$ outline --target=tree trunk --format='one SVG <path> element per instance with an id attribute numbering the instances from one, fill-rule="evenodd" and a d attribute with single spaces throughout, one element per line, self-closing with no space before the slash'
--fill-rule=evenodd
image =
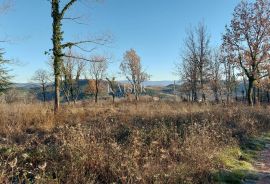
<path id="1" fill-rule="evenodd" d="M 238 99 L 238 95 L 237 91 L 238 93 L 237 89 L 237 85 L 235 85 L 235 90 L 234 88 L 235 94 L 235 100 L 237 103 Z"/>
<path id="2" fill-rule="evenodd" d="M 134 88 L 135 100 L 138 101 L 139 101 L 138 87 L 135 83 Z"/>
<path id="3" fill-rule="evenodd" d="M 270 95 L 268 90 L 267 92 L 267 101 L 269 104 L 270 100 Z"/>
<path id="4" fill-rule="evenodd" d="M 206 100 L 206 96 L 204 92 L 202 92 L 202 102 L 205 102 Z"/>
<path id="5" fill-rule="evenodd" d="M 52 37 L 53 47 L 53 54 L 54 60 L 53 64 L 54 66 L 55 86 L 55 98 L 54 109 L 55 113 L 59 110 L 60 104 L 60 68 L 62 60 L 62 52 L 61 43 L 62 39 L 61 22 L 61 16 L 59 12 L 59 0 L 53 0 L 52 3 L 52 8 L 53 28 L 53 33 Z"/>
<path id="6" fill-rule="evenodd" d="M 253 102 L 254 104 L 253 99 L 253 90 L 254 82 L 255 80 L 251 78 L 249 79 L 248 90 L 247 96 L 248 100 L 248 104 L 251 106 L 253 106 Z"/>
<path id="7" fill-rule="evenodd" d="M 42 85 L 43 101 L 45 104 L 46 101 L 46 97 L 45 88 L 45 84 Z"/>
<path id="8" fill-rule="evenodd" d="M 76 102 L 75 98 L 74 89 L 72 82 L 70 84 L 70 90 L 71 98 L 75 105 L 75 100 Z"/>
<path id="9" fill-rule="evenodd" d="M 259 87 L 257 87 L 257 104 L 258 102 L 259 106 L 262 101 L 260 100 L 262 100 L 261 97 L 261 92 Z"/>
<path id="10" fill-rule="evenodd" d="M 242 101 L 246 100 L 245 99 L 245 92 L 246 91 L 242 90 Z"/>
<path id="11" fill-rule="evenodd" d="M 198 84 L 194 83 L 192 87 L 192 101 L 193 101 L 197 102 L 198 100 L 197 90 L 196 85 Z"/>
<path id="12" fill-rule="evenodd" d="M 256 104 L 257 103 L 256 94 L 256 89 L 257 88 L 253 87 L 253 104 Z"/>
<path id="13" fill-rule="evenodd" d="M 98 101 L 98 93 L 99 93 L 98 89 L 99 91 L 98 86 L 98 80 L 96 78 L 95 84 L 96 82 L 96 86 L 95 97 L 95 103 L 99 102 Z"/>
<path id="14" fill-rule="evenodd" d="M 55 96 L 54 111 L 55 113 L 58 112 L 60 105 L 60 81 L 59 77 L 60 79 L 59 75 L 55 75 Z"/>
<path id="15" fill-rule="evenodd" d="M 216 104 L 217 103 L 219 103 L 219 95 L 218 90 L 216 90 L 214 91 L 215 97 Z"/>
<path id="16" fill-rule="evenodd" d="M 139 96 L 137 91 L 136 89 L 135 96 L 136 101 L 139 101 Z"/>
<path id="17" fill-rule="evenodd" d="M 230 102 L 230 95 L 228 90 L 227 92 L 227 104 L 231 103 Z"/>
<path id="18" fill-rule="evenodd" d="M 95 103 L 99 102 L 98 101 L 98 93 L 96 91 L 95 96 Z"/>

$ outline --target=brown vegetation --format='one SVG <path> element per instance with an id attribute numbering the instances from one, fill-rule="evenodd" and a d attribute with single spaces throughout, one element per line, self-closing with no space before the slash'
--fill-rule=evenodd
<path id="1" fill-rule="evenodd" d="M 53 115 L 53 110 L 50 106 L 17 104 L 9 105 L 0 105 L 0 121 L 1 131 L 0 150 L 1 154 L 0 167 L 0 179 L 1 183 L 32 181 L 36 183 L 167 183 L 204 183 L 213 181 L 212 175 L 214 171 L 225 167 L 218 160 L 217 155 L 227 147 L 237 145 L 244 141 L 249 137 L 270 129 L 269 124 L 269 107 L 261 107 L 257 108 L 233 106 L 229 107 L 213 106 L 204 106 L 193 104 L 180 104 L 169 102 L 151 102 L 129 103 L 119 102 L 111 105 L 107 102 L 89 105 L 87 101 L 69 108 L 64 107 L 57 115 Z"/>

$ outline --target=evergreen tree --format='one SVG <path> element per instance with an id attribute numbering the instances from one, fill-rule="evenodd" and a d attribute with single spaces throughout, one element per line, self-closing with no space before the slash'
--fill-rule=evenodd
<path id="1" fill-rule="evenodd" d="M 11 76 L 9 74 L 9 69 L 7 67 L 7 63 L 8 65 L 9 61 L 4 59 L 3 55 L 4 55 L 3 49 L 0 49 L 0 95 L 9 88 L 11 84 L 10 79 L 11 81 Z"/>

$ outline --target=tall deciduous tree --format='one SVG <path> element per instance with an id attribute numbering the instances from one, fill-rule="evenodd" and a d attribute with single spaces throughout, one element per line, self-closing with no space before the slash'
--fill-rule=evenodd
<path id="1" fill-rule="evenodd" d="M 209 45 L 210 39 L 206 26 L 201 23 L 195 28 L 191 29 L 187 32 L 187 36 L 184 42 L 184 53 L 182 56 L 182 60 L 181 64 L 177 66 L 177 73 L 184 82 L 185 80 L 185 86 L 189 88 L 191 92 L 193 102 L 198 100 L 198 94 L 200 90 L 203 101 L 205 99 L 204 86 L 208 80 L 209 62 L 211 54 Z"/>
<path id="2" fill-rule="evenodd" d="M 233 55 L 233 62 L 239 67 L 243 70 L 248 79 L 249 84 L 247 96 L 249 104 L 253 106 L 253 87 L 255 82 L 269 75 L 269 65 L 270 37 L 270 4 L 269 0 L 256 0 L 256 2 L 252 2 L 242 1 L 235 9 L 233 14 L 233 18 L 229 27 L 226 27 L 226 31 L 223 37 L 223 46 L 225 50 Z"/>
<path id="3" fill-rule="evenodd" d="M 189 31 L 188 33 L 187 31 L 187 37 L 184 42 L 184 53 L 182 56 L 182 61 L 181 65 L 176 65 L 177 70 L 176 73 L 184 83 L 185 89 L 186 90 L 191 92 L 191 100 L 193 101 L 197 101 L 198 99 L 198 66 L 196 50 L 196 43 L 195 36 L 193 31 Z"/>
<path id="4" fill-rule="evenodd" d="M 59 108 L 60 104 L 60 98 L 61 70 L 61 66 L 63 61 L 63 57 L 70 57 L 74 58 L 74 56 L 69 56 L 67 55 L 62 51 L 66 48 L 76 47 L 84 51 L 90 52 L 94 49 L 89 50 L 83 48 L 79 45 L 89 43 L 103 45 L 107 42 L 109 38 L 106 37 L 88 40 L 72 42 L 67 42 L 63 43 L 63 38 L 62 21 L 65 20 L 76 20 L 76 18 L 69 17 L 65 17 L 69 9 L 79 2 L 79 0 L 68 0 L 64 2 L 60 0 L 49 0 L 51 4 L 51 16 L 53 20 L 52 27 L 53 28 L 52 35 L 52 39 L 53 47 L 52 51 L 53 55 L 54 77 L 55 85 L 55 112 L 57 112 Z M 80 59 L 84 60 L 89 61 L 88 59 L 80 57 L 75 57 L 76 59 Z"/>
<path id="5" fill-rule="evenodd" d="M 150 78 L 150 75 L 146 73 L 143 69 L 141 64 L 141 60 L 134 49 L 130 49 L 130 50 L 125 52 L 123 60 L 121 64 L 120 65 L 120 69 L 122 73 L 127 79 L 133 87 L 134 92 L 136 100 L 139 100 L 140 88 L 142 83 Z"/>
<path id="6" fill-rule="evenodd" d="M 197 45 L 197 57 L 198 67 L 198 73 L 200 85 L 200 88 L 202 97 L 202 101 L 204 101 L 206 97 L 205 96 L 205 91 L 204 93 L 205 87 L 204 85 L 208 82 L 208 80 L 209 64 L 211 55 L 211 51 L 209 46 L 210 40 L 210 35 L 208 34 L 206 25 L 202 23 L 200 23 L 196 29 L 198 42 Z"/>

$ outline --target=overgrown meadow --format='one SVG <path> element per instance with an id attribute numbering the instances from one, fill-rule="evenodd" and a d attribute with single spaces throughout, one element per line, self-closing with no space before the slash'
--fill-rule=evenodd
<path id="1" fill-rule="evenodd" d="M 58 114 L 54 115 L 51 104 L 18 104 L 0 105 L 0 138 L 0 183 L 124 183 L 215 183 L 224 178 L 222 174 L 230 170 L 229 180 L 236 176 L 242 176 L 241 172 L 237 170 L 248 164 L 240 149 L 242 145 L 246 144 L 250 138 L 266 132 L 270 129 L 269 120 L 269 107 L 250 107 L 234 104 L 228 106 L 218 105 L 210 105 L 190 104 L 171 102 L 118 102 L 114 104 L 107 102 L 102 102 L 95 104 L 86 101 L 72 106 L 64 106 Z M 230 159 L 238 163 L 231 163 Z"/>

